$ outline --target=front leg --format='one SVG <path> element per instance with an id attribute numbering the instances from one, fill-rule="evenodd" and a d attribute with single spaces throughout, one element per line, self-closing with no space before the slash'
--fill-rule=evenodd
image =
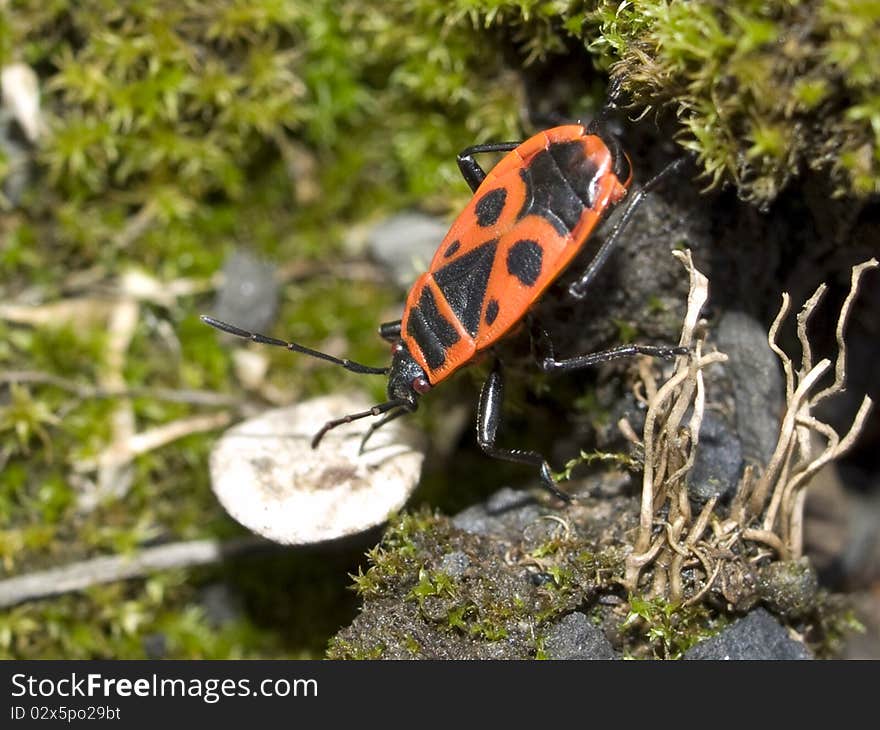
<path id="1" fill-rule="evenodd" d="M 477 154 L 492 152 L 508 152 L 519 146 L 522 142 L 503 142 L 478 145 L 469 147 L 462 151 L 457 158 L 457 162 L 462 175 L 474 193 L 486 177 L 486 173 L 476 161 L 473 156 Z"/>
<path id="2" fill-rule="evenodd" d="M 503 398 L 504 382 L 501 362 L 496 360 L 495 366 L 485 382 L 481 391 L 476 424 L 477 440 L 482 450 L 488 455 L 494 458 L 538 467 L 542 485 L 554 495 L 566 502 L 572 502 L 572 496 L 560 490 L 552 476 L 548 462 L 537 452 L 514 449 L 504 449 L 496 445 L 497 432 L 500 424 Z"/>

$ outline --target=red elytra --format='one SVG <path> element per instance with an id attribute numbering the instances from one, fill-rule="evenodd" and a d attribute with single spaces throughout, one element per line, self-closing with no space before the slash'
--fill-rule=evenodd
<path id="1" fill-rule="evenodd" d="M 488 173 L 440 245 L 428 269 L 411 288 L 401 322 L 401 340 L 427 375 L 431 385 L 436 385 L 508 333 L 574 259 L 608 210 L 625 196 L 631 181 L 631 173 L 622 181 L 616 175 L 611 151 L 599 135 L 589 133 L 580 125 L 568 125 L 542 131 L 513 149 Z"/>
<path id="2" fill-rule="evenodd" d="M 315 435 L 311 443 L 315 448 L 328 430 L 361 418 L 383 415 L 362 436 L 361 450 L 375 430 L 401 415 L 415 411 L 420 397 L 495 344 L 524 319 L 529 310 L 586 245 L 597 225 L 627 193 L 632 177 L 630 161 L 613 137 L 578 124 L 561 126 L 540 132 L 524 142 L 480 145 L 468 148 L 457 157 L 460 170 L 475 194 L 442 241 L 428 269 L 411 287 L 401 320 L 380 325 L 379 334 L 392 343 L 391 367 L 378 368 L 343 359 L 294 343 L 251 332 L 204 315 L 202 321 L 230 334 L 323 359 L 357 373 L 388 375 L 388 400 L 365 411 L 330 420 Z M 565 502 L 572 498 L 557 487 L 548 462 L 538 452 L 497 447 L 504 384 L 502 362 L 497 358 L 480 394 L 477 418 L 477 441 L 485 453 L 496 458 L 538 467 L 542 485 Z M 684 162 L 683 158 L 673 162 L 640 189 L 595 254 L 587 269 L 567 290 L 574 298 L 583 298 L 587 286 L 607 258 L 643 195 Z M 545 372 L 571 371 L 639 353 L 663 357 L 687 353 L 680 347 L 627 345 L 566 359 L 540 358 L 537 365 Z M 487 175 L 474 159 L 474 155 L 489 152 L 507 153 Z"/>

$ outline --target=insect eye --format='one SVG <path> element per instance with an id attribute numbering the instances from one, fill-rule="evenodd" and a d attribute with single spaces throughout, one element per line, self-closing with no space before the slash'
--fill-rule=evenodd
<path id="1" fill-rule="evenodd" d="M 427 379 L 421 376 L 419 376 L 412 381 L 411 385 L 414 391 L 420 394 L 424 394 L 428 392 L 431 388 L 431 386 Z"/>
<path id="2" fill-rule="evenodd" d="M 396 355 L 403 350 L 403 344 L 400 342 L 396 342 L 391 346 L 391 351 L 392 355 Z"/>

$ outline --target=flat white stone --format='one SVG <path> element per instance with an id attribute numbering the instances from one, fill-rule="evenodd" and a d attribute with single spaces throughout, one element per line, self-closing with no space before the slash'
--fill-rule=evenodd
<path id="1" fill-rule="evenodd" d="M 383 523 L 391 512 L 403 506 L 418 483 L 425 454 L 413 429 L 405 424 L 406 416 L 392 422 L 375 432 L 362 455 L 357 454 L 362 436 L 376 417 L 367 417 L 328 432 L 316 450 L 309 445 L 314 434 L 326 421 L 369 408 L 374 404 L 359 396 L 337 394 L 317 398 L 289 407 L 273 409 L 228 429 L 215 445 L 210 460 L 212 488 L 222 505 L 233 518 L 255 533 L 282 544 L 309 544 L 358 533 Z"/>

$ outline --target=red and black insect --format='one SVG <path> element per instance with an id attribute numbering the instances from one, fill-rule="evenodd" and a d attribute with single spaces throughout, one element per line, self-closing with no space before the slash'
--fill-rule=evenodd
<path id="1" fill-rule="evenodd" d="M 326 431 L 359 418 L 382 415 L 364 435 L 362 447 L 377 428 L 402 415 L 416 410 L 419 397 L 491 348 L 525 318 L 532 306 L 582 250 L 598 223 L 626 196 L 632 180 L 631 163 L 612 135 L 600 134 L 596 125 L 586 128 L 578 124 L 559 126 L 539 133 L 525 141 L 472 146 L 458 155 L 458 166 L 475 195 L 442 241 L 428 269 L 410 289 L 401 320 L 380 325 L 379 334 L 392 343 L 391 367 L 377 368 L 339 358 L 293 343 L 253 333 L 203 315 L 204 322 L 230 334 L 327 360 L 356 373 L 388 375 L 388 400 L 369 409 L 330 421 L 316 433 L 311 446 L 316 447 Z M 557 487 L 547 461 L 537 452 L 499 447 L 496 443 L 501 414 L 504 380 L 501 362 L 497 359 L 481 391 L 477 419 L 477 439 L 484 452 L 493 457 L 538 467 L 543 485 L 566 502 L 572 498 Z M 582 299 L 590 282 L 607 258 L 643 195 L 680 164 L 680 160 L 666 168 L 638 191 L 583 273 L 567 290 L 572 297 Z M 538 366 L 545 372 L 571 371 L 637 353 L 666 357 L 685 352 L 681 348 L 627 345 L 567 359 L 539 358 Z M 487 175 L 476 161 L 475 155 L 492 152 L 507 153 Z"/>

